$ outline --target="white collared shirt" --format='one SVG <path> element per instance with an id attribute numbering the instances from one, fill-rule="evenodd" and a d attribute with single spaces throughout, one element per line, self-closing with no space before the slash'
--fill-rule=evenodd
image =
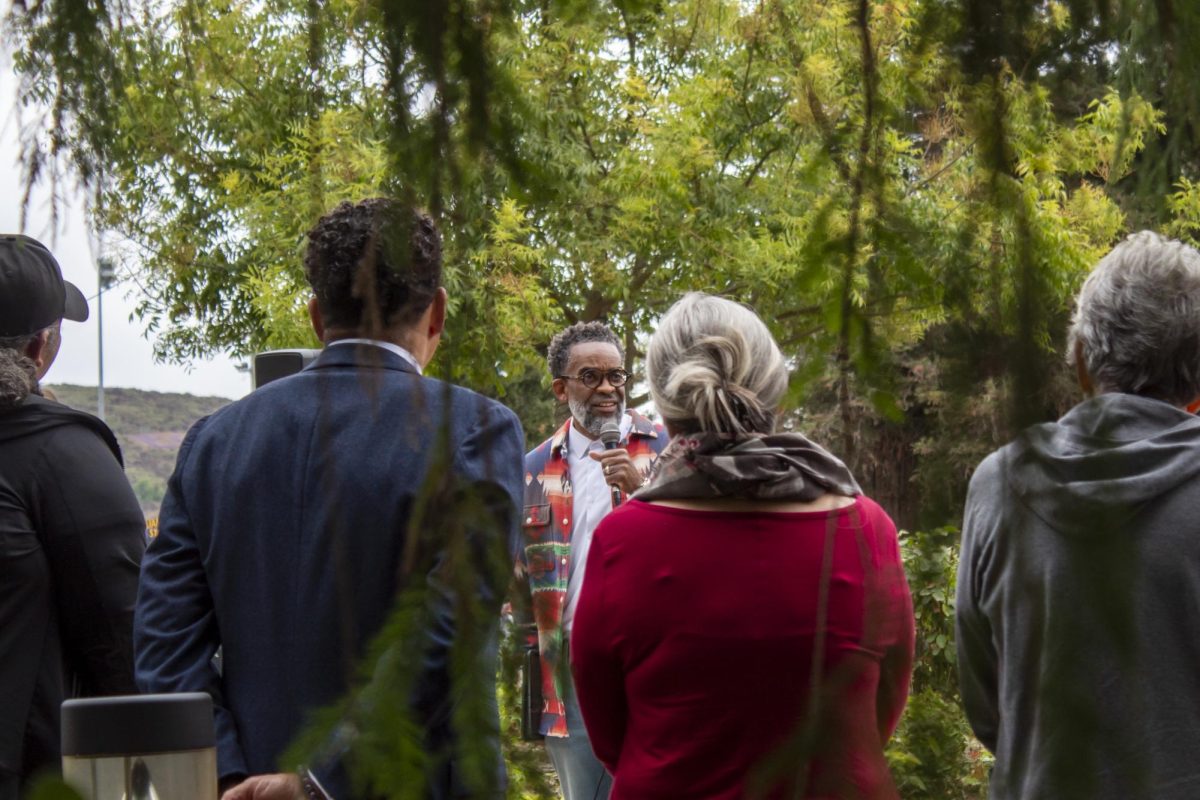
<path id="1" fill-rule="evenodd" d="M 587 557 L 595 528 L 612 507 L 611 492 L 600 462 L 590 457 L 590 452 L 603 452 L 603 443 L 598 439 L 588 439 L 571 424 L 566 441 L 568 467 L 572 489 L 572 516 L 570 573 L 562 619 L 564 635 L 569 634 L 584 578 Z M 632 417 L 626 412 L 620 420 L 621 442 L 626 442 L 632 427 Z"/>
<path id="2" fill-rule="evenodd" d="M 348 338 L 339 339 L 329 343 L 327 347 L 349 344 L 360 345 L 370 345 L 383 348 L 397 355 L 413 366 L 419 375 L 423 374 L 422 368 L 414 356 L 406 349 L 401 346 L 391 342 L 366 338 Z"/>

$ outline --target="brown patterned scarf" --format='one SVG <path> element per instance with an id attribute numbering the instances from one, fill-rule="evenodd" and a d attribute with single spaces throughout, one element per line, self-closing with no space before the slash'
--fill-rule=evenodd
<path id="1" fill-rule="evenodd" d="M 650 479 L 634 496 L 639 500 L 732 498 L 809 502 L 829 493 L 851 497 L 861 494 L 861 489 L 844 463 L 816 443 L 797 433 L 754 435 L 732 438 L 713 433 L 693 433 L 677 435 L 656 460 Z"/>

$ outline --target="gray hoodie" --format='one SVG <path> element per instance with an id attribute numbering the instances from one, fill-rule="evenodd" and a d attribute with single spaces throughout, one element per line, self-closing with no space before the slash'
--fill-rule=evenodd
<path id="1" fill-rule="evenodd" d="M 967 716 L 977 736 L 995 755 L 991 797 L 995 800 L 1042 798 L 1157 798 L 1200 798 L 1200 480 L 1200 418 L 1162 402 L 1132 395 L 1106 394 L 1080 403 L 1059 421 L 1031 428 L 1015 441 L 988 457 L 973 475 L 967 500 L 957 590 L 957 625 L 960 681 Z"/>

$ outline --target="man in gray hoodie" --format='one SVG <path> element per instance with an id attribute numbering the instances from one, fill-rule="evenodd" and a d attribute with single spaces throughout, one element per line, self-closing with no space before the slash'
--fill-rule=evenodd
<path id="1" fill-rule="evenodd" d="M 1147 231 L 1130 236 L 1099 263 L 1080 291 L 1068 343 L 1082 389 L 1091 396 L 1056 422 L 1035 426 L 985 460 L 972 477 L 967 501 L 957 588 L 957 625 L 960 681 L 967 716 L 978 738 L 996 755 L 991 791 L 992 799 L 1200 798 L 1200 479 L 1200 419 L 1187 410 L 1200 396 L 1200 252 Z"/>

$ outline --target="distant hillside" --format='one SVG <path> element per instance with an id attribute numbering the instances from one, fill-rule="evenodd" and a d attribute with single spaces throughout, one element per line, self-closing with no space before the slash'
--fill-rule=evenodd
<path id="1" fill-rule="evenodd" d="M 197 419 L 212 413 L 232 401 L 219 397 L 198 397 L 190 394 L 168 393 L 119 388 L 105 388 L 106 421 L 116 434 L 124 454 L 127 475 L 147 516 L 157 515 L 174 462 L 178 447 L 186 432 Z M 63 404 L 95 415 L 97 408 L 97 389 L 93 387 L 66 385 L 46 386 Z"/>

